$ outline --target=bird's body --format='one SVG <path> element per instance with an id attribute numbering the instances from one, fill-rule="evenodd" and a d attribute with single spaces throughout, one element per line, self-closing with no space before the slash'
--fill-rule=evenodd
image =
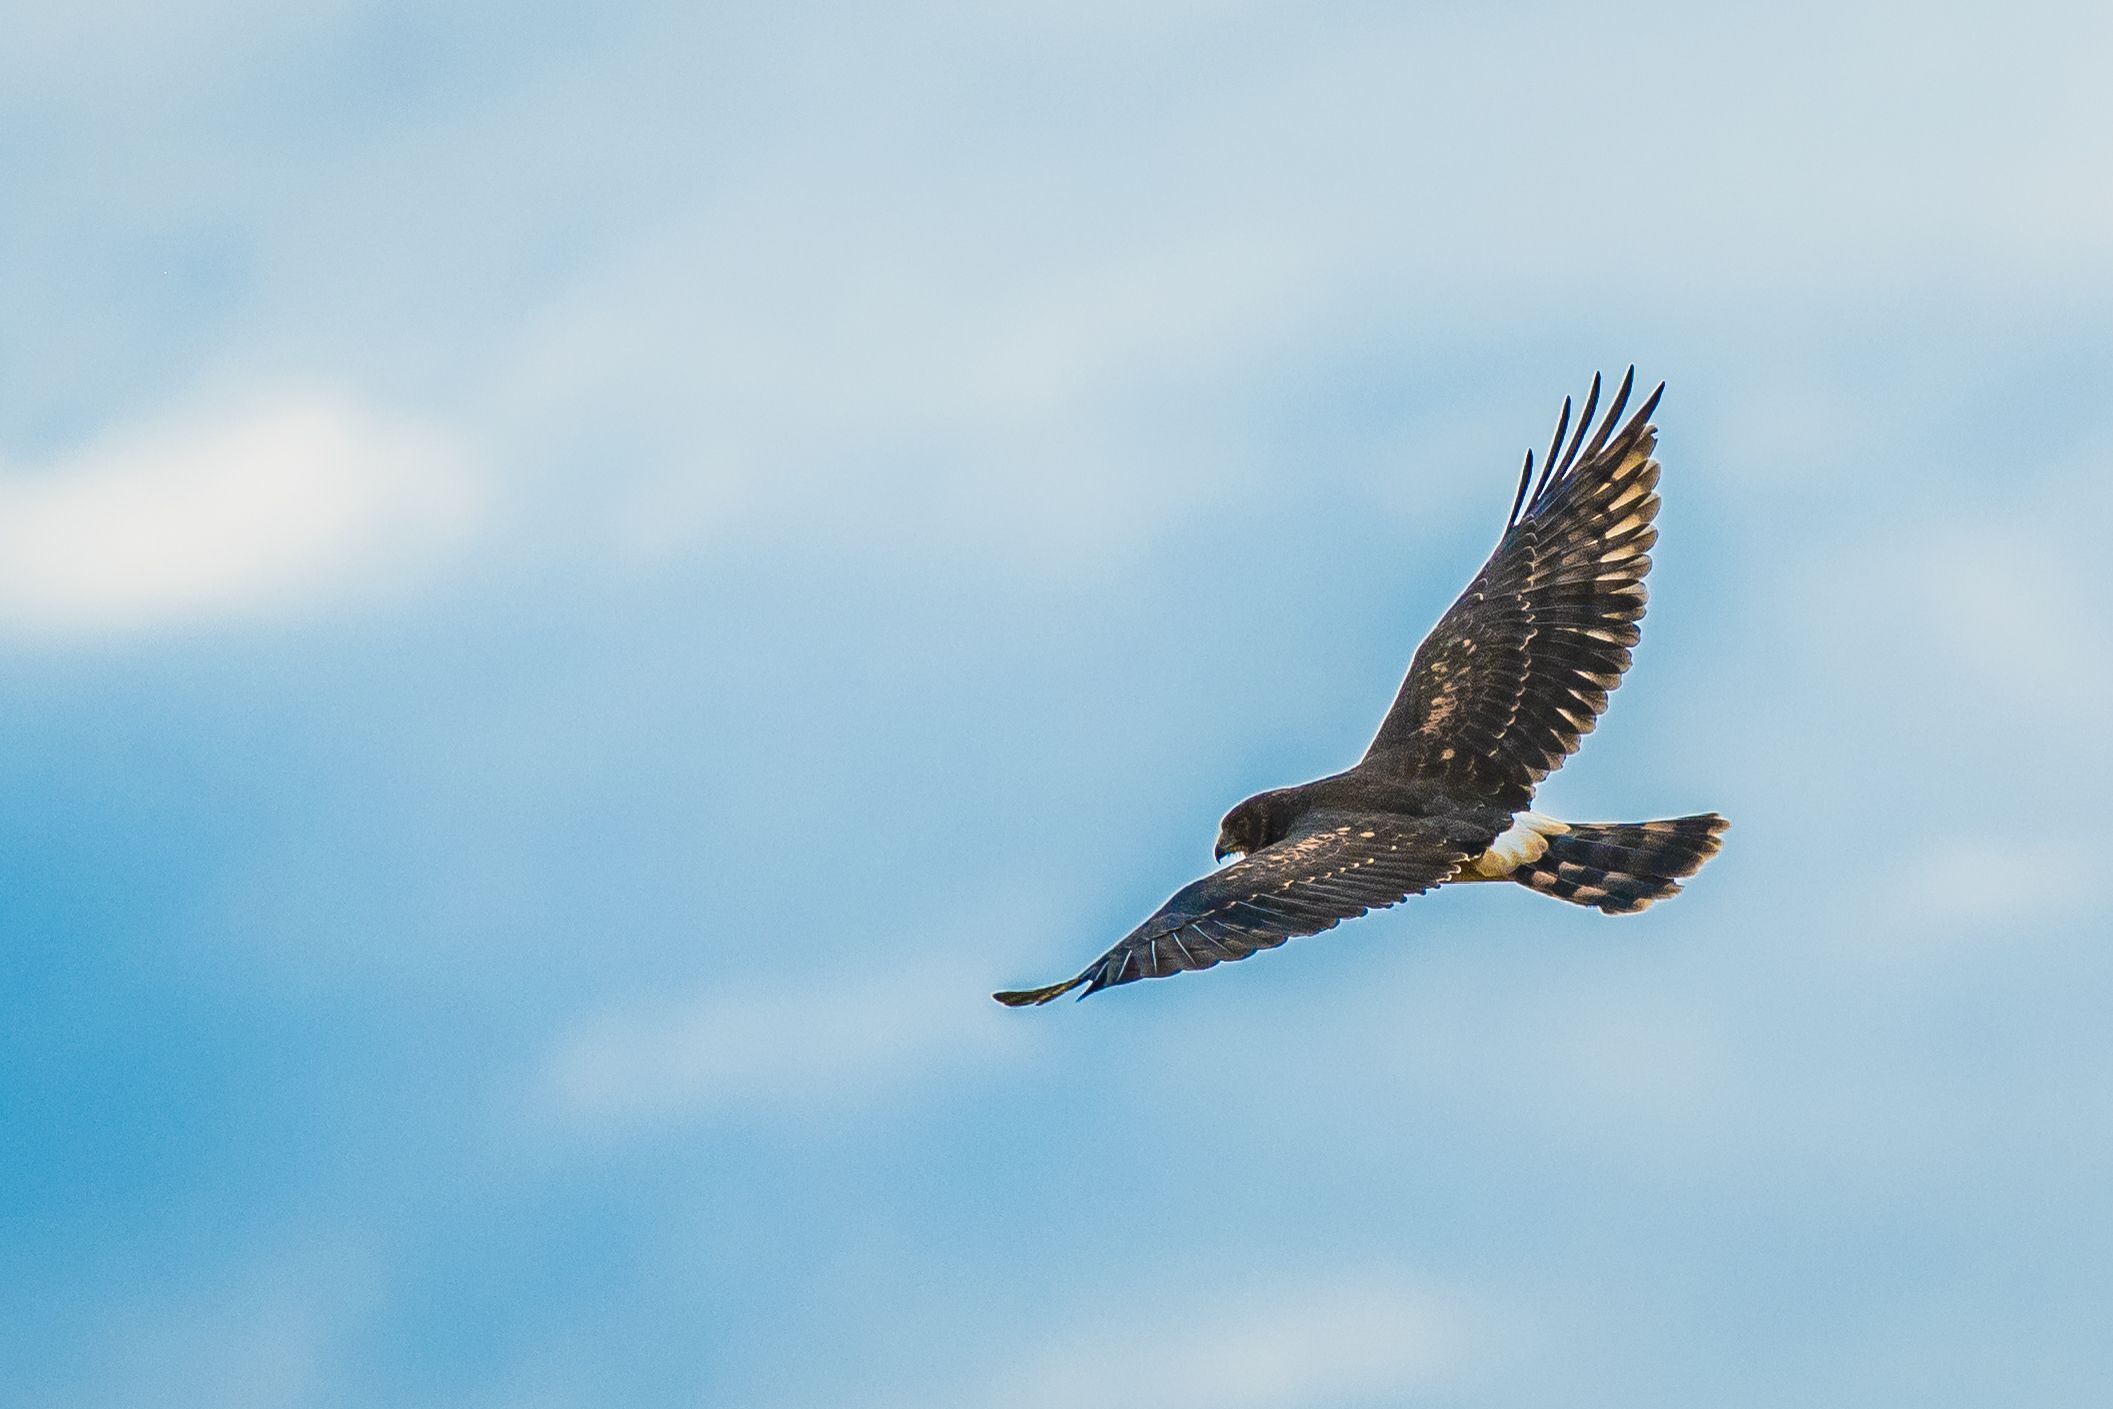
<path id="1" fill-rule="evenodd" d="M 1241 858 L 1185 887 L 1086 971 L 1062 984 L 994 995 L 1013 1007 L 1234 960 L 1451 882 L 1510 881 L 1611 914 L 1632 913 L 1670 895 L 1717 850 L 1725 819 L 1712 814 L 1641 823 L 1565 824 L 1528 810 L 1535 785 L 1578 747 L 1628 666 L 1643 612 L 1659 471 L 1650 417 L 1663 386 L 1616 432 L 1632 381 L 1627 378 L 1591 444 L 1584 444 L 1600 389 L 1597 378 L 1571 440 L 1568 401 L 1537 482 L 1529 453 L 1505 533 L 1485 567 L 1418 649 L 1407 677 L 1365 757 L 1352 768 L 1303 785 L 1256 794 L 1231 810 L 1221 824 L 1217 854 Z"/>

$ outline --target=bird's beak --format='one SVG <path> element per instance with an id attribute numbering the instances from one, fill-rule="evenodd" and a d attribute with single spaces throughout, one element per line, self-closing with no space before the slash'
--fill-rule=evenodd
<path id="1" fill-rule="evenodd" d="M 1214 848 L 1214 857 L 1217 862 L 1222 863 L 1230 857 L 1235 857 L 1242 854 L 1239 849 L 1220 841 Z"/>

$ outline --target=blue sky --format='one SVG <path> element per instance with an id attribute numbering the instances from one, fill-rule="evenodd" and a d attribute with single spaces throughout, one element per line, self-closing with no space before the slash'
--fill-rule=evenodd
<path id="1" fill-rule="evenodd" d="M 1133 5 L 439 6 L 89 0 L 13 11 L 0 84 L 0 1252 L 0 1401 L 27 1406 L 1372 1406 L 2107 1403 L 2113 1294 L 2113 953 L 2099 862 L 2113 586 L 2099 531 L 2113 507 L 2113 120 L 2104 7 Z M 1663 377 L 1664 530 L 1638 668 L 1541 805 L 1571 818 L 1725 811 L 1731 843 L 1679 901 L 1625 922 L 1489 887 L 1433 896 L 1235 967 L 1018 1014 L 986 994 L 1071 973 L 1204 865 L 1225 806 L 1355 759 L 1417 642 L 1494 540 L 1519 456 L 1590 373 Z"/>

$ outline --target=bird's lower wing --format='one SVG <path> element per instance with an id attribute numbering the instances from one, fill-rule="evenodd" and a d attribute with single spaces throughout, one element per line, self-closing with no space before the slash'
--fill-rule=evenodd
<path id="1" fill-rule="evenodd" d="M 1079 988 L 1081 997 L 1107 987 L 1241 959 L 1295 937 L 1313 934 L 1432 888 L 1452 876 L 1463 861 L 1487 848 L 1494 834 L 1488 827 L 1471 821 L 1322 814 L 1286 837 L 1177 891 L 1159 911 L 1077 977 L 1043 988 L 994 994 L 1007 1006 L 1041 1004 Z"/>

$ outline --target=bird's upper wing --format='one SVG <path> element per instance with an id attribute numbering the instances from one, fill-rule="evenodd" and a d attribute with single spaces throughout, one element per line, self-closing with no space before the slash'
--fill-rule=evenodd
<path id="1" fill-rule="evenodd" d="M 1600 387 L 1597 376 L 1566 450 L 1571 404 L 1567 400 L 1538 483 L 1529 452 L 1505 534 L 1485 566 L 1418 649 L 1404 683 L 1361 766 L 1455 783 L 1471 795 L 1514 808 L 1526 806 L 1535 785 L 1576 749 L 1628 667 L 1647 597 L 1644 584 L 1659 506 L 1654 428 L 1649 419 L 1663 390 L 1662 382 L 1618 433 L 1615 429 L 1633 383 L 1632 367 L 1602 425 L 1585 445 Z"/>
<path id="2" fill-rule="evenodd" d="M 1077 977 L 1045 988 L 993 995 L 1009 1007 L 1043 1003 L 1083 986 L 1081 997 L 1106 987 L 1237 960 L 1296 936 L 1311 935 L 1428 889 L 1449 878 L 1463 861 L 1487 848 L 1495 829 L 1467 820 L 1419 819 L 1345 812 L 1315 814 L 1284 838 L 1181 889 L 1154 915 Z"/>

